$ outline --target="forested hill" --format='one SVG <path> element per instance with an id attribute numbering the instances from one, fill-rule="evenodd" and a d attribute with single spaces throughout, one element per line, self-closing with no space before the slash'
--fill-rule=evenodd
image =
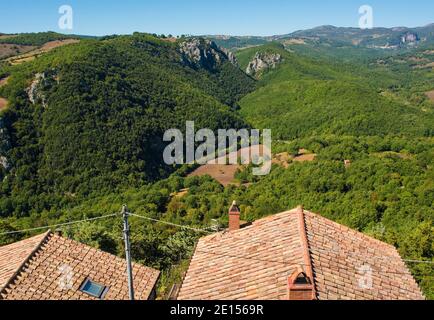
<path id="1" fill-rule="evenodd" d="M 59 48 L 30 62 L 15 66 L 5 66 L 0 72 L 0 77 L 9 76 L 7 85 L 1 88 L 1 95 L 9 100 L 9 108 L 1 114 L 2 134 L 2 154 L 7 160 L 7 165 L 1 169 L 1 193 L 0 206 L 3 217 L 14 213 L 19 215 L 49 207 L 57 201 L 52 200 L 53 194 L 63 199 L 67 194 L 72 197 L 112 191 L 122 187 L 138 185 L 166 176 L 172 169 L 163 164 L 163 133 L 170 128 L 184 128 L 186 120 L 195 120 L 198 127 L 211 129 L 246 127 L 245 123 L 234 111 L 238 99 L 252 89 L 254 81 L 239 69 L 226 54 L 210 42 L 193 39 L 186 39 L 175 42 L 161 40 L 148 35 L 137 34 L 133 36 L 117 37 L 106 40 L 84 40 L 79 43 Z"/>
<path id="2" fill-rule="evenodd" d="M 271 128 L 276 139 L 291 139 L 321 134 L 355 135 L 360 136 L 385 135 L 430 136 L 434 135 L 434 109 L 431 103 L 423 99 L 417 103 L 411 103 L 403 98 L 397 98 L 403 93 L 398 88 L 403 86 L 403 78 L 400 80 L 386 72 L 382 72 L 374 66 L 369 69 L 362 66 L 352 66 L 345 64 L 334 64 L 327 61 L 305 57 L 286 51 L 280 43 L 273 43 L 240 51 L 237 54 L 241 66 L 258 78 L 258 89 L 244 97 L 240 102 L 242 116 L 254 126 L 260 128 Z"/>
<path id="3" fill-rule="evenodd" d="M 227 227 L 227 211 L 234 198 L 239 202 L 243 220 L 250 222 L 262 217 L 285 211 L 301 204 L 312 211 L 396 246 L 405 259 L 433 261 L 434 257 L 434 170 L 434 84 L 434 48 L 418 48 L 402 54 L 348 63 L 357 48 L 342 51 L 334 46 L 309 47 L 297 51 L 284 43 L 251 39 L 257 46 L 236 52 L 236 56 L 206 39 L 161 37 L 137 33 L 131 36 L 111 36 L 95 39 L 54 40 L 63 44 L 49 51 L 31 49 L 31 56 L 0 59 L 0 244 L 13 242 L 39 232 L 9 233 L 19 230 L 96 217 L 117 212 L 125 202 L 131 211 L 146 218 L 131 217 L 131 247 L 134 260 L 162 270 L 158 291 L 159 298 L 166 298 L 174 283 L 180 284 L 197 240 L 203 234 L 175 226 L 180 225 L 198 228 Z M 195 120 L 197 128 L 271 128 L 273 138 L 273 167 L 270 174 L 264 177 L 252 176 L 252 166 L 243 166 L 230 178 L 232 183 L 225 187 L 209 176 L 188 175 L 194 166 L 166 167 L 162 161 L 164 131 L 169 128 L 184 129 L 186 120 Z M 121 256 L 124 251 L 119 219 L 115 218 L 63 227 L 68 237 Z M 434 299 L 433 264 L 422 263 L 408 265 L 429 299 Z M 28 34 L 2 40 L 34 46 L 59 36 L 51 34 Z"/>

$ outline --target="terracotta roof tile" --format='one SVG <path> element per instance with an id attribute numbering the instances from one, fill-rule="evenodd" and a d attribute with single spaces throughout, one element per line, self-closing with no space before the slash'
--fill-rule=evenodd
<path id="1" fill-rule="evenodd" d="M 303 264 L 303 253 L 301 249 L 301 241 L 299 235 L 299 224 L 289 213 L 284 213 L 260 220 L 245 228 L 232 232 L 213 235 L 200 239 L 178 296 L 179 300 L 188 299 L 196 300 L 211 299 L 237 299 L 254 300 L 269 296 L 275 299 L 287 299 L 286 280 L 294 271 L 297 265 Z"/>
<path id="2" fill-rule="evenodd" d="M 19 269 L 39 246 L 49 233 L 45 233 L 25 240 L 20 242 L 0 247 L 0 289 L 3 288 Z"/>
<path id="3" fill-rule="evenodd" d="M 320 299 L 325 299 L 330 294 L 335 295 L 342 299 L 386 300 L 403 299 L 420 300 L 424 298 L 418 286 L 407 267 L 394 247 L 353 230 L 335 223 L 320 216 L 309 212 L 305 212 L 306 224 L 308 231 L 308 239 L 318 297 Z"/>
<path id="4" fill-rule="evenodd" d="M 7 259 L 18 250 L 24 256 L 37 249 L 30 257 L 28 263 L 24 264 L 17 274 L 1 292 L 1 299 L 12 300 L 77 300 L 82 299 L 93 300 L 96 299 L 80 291 L 81 284 L 88 278 L 107 287 L 108 291 L 104 299 L 109 300 L 123 300 L 128 299 L 128 286 L 126 276 L 126 264 L 124 260 L 112 255 L 71 240 L 50 233 L 0 248 L 0 267 L 8 264 Z M 135 299 L 140 300 L 147 300 L 150 296 L 159 277 L 159 271 L 137 264 L 133 264 L 133 275 L 135 291 Z M 16 273 L 21 264 L 16 262 L 7 270 L 14 268 Z"/>
<path id="5" fill-rule="evenodd" d="M 288 278 L 301 266 L 308 276 L 314 280 L 314 294 L 317 299 L 424 299 L 420 289 L 394 247 L 326 219 L 318 215 L 306 211 L 295 210 L 263 218 L 243 229 L 215 234 L 200 239 L 178 295 L 178 300 L 265 300 L 280 300 L 288 298 Z M 367 273 L 371 274 L 372 281 L 366 277 Z"/>

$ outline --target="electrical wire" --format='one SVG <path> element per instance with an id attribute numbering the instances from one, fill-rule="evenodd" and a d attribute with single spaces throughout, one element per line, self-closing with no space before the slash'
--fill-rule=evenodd
<path id="1" fill-rule="evenodd" d="M 40 227 L 25 229 L 2 233 L 0 235 L 8 235 L 28 232 L 59 227 L 72 225 L 87 222 L 91 222 L 116 216 L 119 216 L 119 212 L 115 214 L 105 215 L 103 216 L 64 223 Z M 128 215 L 142 219 L 158 223 L 172 226 L 197 232 L 211 234 L 214 233 L 207 230 L 174 223 L 169 222 L 158 219 L 151 218 L 136 214 L 132 213 L 128 213 Z M 290 262 L 277 261 L 260 259 L 256 259 L 251 257 L 247 257 L 227 255 L 222 254 L 220 255 L 235 258 L 248 259 L 272 263 L 289 264 L 294 264 Z M 434 261 L 421 260 L 401 259 L 408 263 L 434 264 Z M 317 248 L 314 250 L 330 253 L 337 253 L 337 250 L 329 250 Z M 389 257 L 377 256 L 372 258 L 381 259 L 389 259 Z M 218 255 L 217 253 L 207 252 L 202 251 L 205 253 L 214 255 Z M 357 256 L 356 254 L 351 253 L 349 254 Z M 394 273 L 390 272 L 386 271 L 389 273 Z"/>
<path id="2" fill-rule="evenodd" d="M 63 223 L 45 226 L 32 228 L 25 229 L 7 232 L 1 233 L 0 232 L 0 236 L 6 235 L 10 235 L 15 234 L 24 233 L 41 230 L 54 228 L 59 227 L 72 225 L 81 223 L 97 221 L 98 220 L 105 219 L 111 217 L 117 216 L 120 214 L 116 213 L 118 214 L 113 214 L 101 216 L 99 217 L 91 218 L 80 220 Z"/>
<path id="3" fill-rule="evenodd" d="M 201 250 L 196 250 L 196 252 L 213 255 L 222 256 L 229 258 L 242 259 L 250 260 L 254 261 L 271 263 L 286 265 L 299 265 L 304 266 L 304 264 L 301 264 L 297 261 L 282 261 L 263 259 L 238 255 L 232 255 Z M 211 234 L 212 232 L 207 231 L 203 229 L 199 229 L 177 224 L 155 219 L 150 218 L 135 214 L 129 212 L 128 215 L 156 222 L 191 230 L 201 232 L 205 232 Z M 408 276 L 412 274 L 408 273 L 398 272 L 386 270 L 380 270 L 376 272 L 391 274 L 402 275 L 406 275 Z M 416 263 L 419 262 L 434 264 L 434 261 L 426 261 L 402 259 L 403 261 Z M 329 251 L 322 249 L 317 249 L 320 251 L 324 251 L 330 253 L 336 251 L 329 250 Z M 430 277 L 434 278 L 434 276 L 425 276 L 425 278 L 430 278 Z M 389 257 L 380 257 L 382 258 L 389 259 Z M 372 258 L 377 258 L 376 256 Z"/>
<path id="4" fill-rule="evenodd" d="M 131 216 L 154 222 L 168 225 L 191 230 L 196 232 L 212 234 L 212 232 L 208 231 L 208 230 L 196 228 L 188 226 L 172 223 L 165 221 L 157 219 L 155 219 L 139 215 L 131 213 L 128 213 L 129 216 Z"/>

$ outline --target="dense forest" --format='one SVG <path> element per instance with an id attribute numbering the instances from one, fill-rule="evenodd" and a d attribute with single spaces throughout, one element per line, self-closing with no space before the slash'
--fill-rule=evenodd
<path id="1" fill-rule="evenodd" d="M 117 213 L 125 202 L 135 214 L 176 224 L 206 229 L 217 224 L 223 228 L 227 226 L 227 211 L 234 198 L 240 203 L 242 219 L 249 221 L 290 209 L 302 204 L 309 210 L 395 245 L 404 258 L 434 261 L 434 105 L 425 94 L 431 88 L 433 69 L 414 68 L 414 56 L 432 59 L 425 49 L 387 58 L 375 55 L 358 63 L 349 63 L 289 51 L 279 42 L 237 51 L 237 64 L 227 52 L 204 40 L 186 38 L 174 40 L 138 33 L 131 36 L 116 36 L 97 39 L 83 39 L 78 43 L 58 48 L 32 61 L 17 65 L 0 64 L 0 80 L 8 78 L 7 84 L 0 88 L 0 96 L 9 100 L 8 107 L 0 113 L 0 155 L 7 160 L 7 166 L 0 166 L 0 233 Z M 313 161 L 300 162 L 290 161 L 287 168 L 275 163 L 270 175 L 259 178 L 251 174 L 251 167 L 245 167 L 235 175 L 239 183 L 224 187 L 210 177 L 188 177 L 194 166 L 168 167 L 162 162 L 163 132 L 170 128 L 184 129 L 186 120 L 194 120 L 197 126 L 213 129 L 254 127 L 260 129 L 271 128 L 273 135 L 273 154 L 299 155 L 301 148 L 316 156 Z M 186 268 L 196 241 L 202 233 L 132 217 L 132 253 L 135 260 L 163 270 L 159 286 L 159 298 L 165 298 L 173 283 L 179 282 Z M 72 238 L 122 256 L 121 218 L 114 218 L 64 227 L 65 233 Z M 408 265 L 429 299 L 434 299 L 433 266 L 428 264 Z M 281 60 L 273 67 L 263 69 L 253 77 L 243 72 L 259 52 L 263 56 L 279 54 Z M 38 45 L 53 38 L 36 34 L 10 38 L 21 43 Z M 31 235 L 32 233 L 0 235 L 0 244 L 9 243 Z M 199 55 L 181 49 L 186 41 Z"/>
<path id="2" fill-rule="evenodd" d="M 50 200 L 51 196 L 77 195 L 85 197 L 94 193 L 111 192 L 125 186 L 135 186 L 167 176 L 174 169 L 164 166 L 162 157 L 164 148 L 163 133 L 169 128 L 183 128 L 187 120 L 194 119 L 198 126 L 211 129 L 244 127 L 245 123 L 233 110 L 237 96 L 252 86 L 253 80 L 225 60 L 214 70 L 196 70 L 181 63 L 180 55 L 174 45 L 146 36 L 137 36 L 129 38 L 119 38 L 107 42 L 85 41 L 78 45 L 61 48 L 58 52 L 44 56 L 32 63 L 13 68 L 10 84 L 3 89 L 3 94 L 10 99 L 10 106 L 2 116 L 7 144 L 5 155 L 11 167 L 6 179 L 3 183 L 0 204 L 3 216 L 13 215 L 26 215 L 31 211 L 56 207 L 58 202 Z M 31 81 L 35 81 L 36 74 L 43 75 L 31 93 L 33 102 L 29 101 L 27 87 Z M 227 83 L 233 84 L 232 89 L 224 90 Z"/>

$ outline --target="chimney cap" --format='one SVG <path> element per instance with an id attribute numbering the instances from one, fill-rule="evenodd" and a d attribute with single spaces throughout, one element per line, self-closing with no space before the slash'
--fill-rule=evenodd
<path id="1" fill-rule="evenodd" d="M 239 215 L 240 211 L 240 210 L 238 206 L 236 201 L 234 200 L 229 210 L 230 213 L 238 213 Z"/>

